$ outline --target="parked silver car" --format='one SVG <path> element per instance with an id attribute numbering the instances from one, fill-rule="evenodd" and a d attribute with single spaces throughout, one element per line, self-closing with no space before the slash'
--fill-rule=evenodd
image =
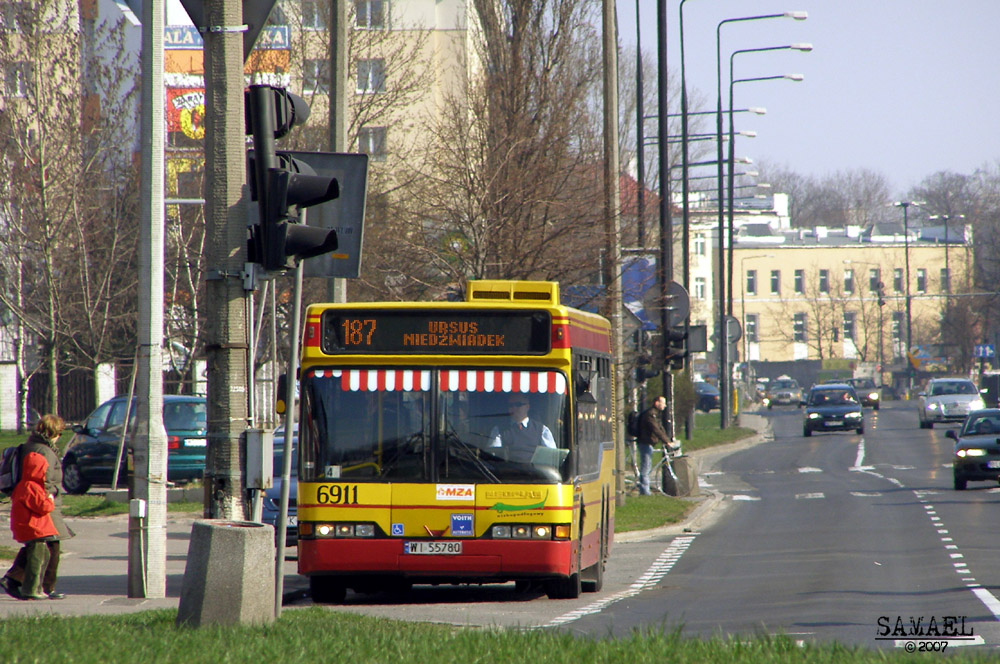
<path id="1" fill-rule="evenodd" d="M 979 390 L 971 380 L 959 378 L 930 379 L 924 391 L 919 394 L 919 420 L 920 428 L 933 428 L 934 423 L 963 422 L 971 411 L 983 409 L 985 405 Z"/>

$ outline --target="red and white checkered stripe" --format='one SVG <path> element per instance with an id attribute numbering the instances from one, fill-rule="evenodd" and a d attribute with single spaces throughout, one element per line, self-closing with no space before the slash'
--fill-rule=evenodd
<path id="1" fill-rule="evenodd" d="M 444 370 L 439 373 L 441 391 L 452 391 L 546 393 L 565 394 L 568 388 L 564 374 L 550 371 Z M 355 369 L 351 370 L 314 370 L 313 375 L 320 378 L 340 378 L 342 391 L 429 391 L 431 384 L 431 370 Z"/>

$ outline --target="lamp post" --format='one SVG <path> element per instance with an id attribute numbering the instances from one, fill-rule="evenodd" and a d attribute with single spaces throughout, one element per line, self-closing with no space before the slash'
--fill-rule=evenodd
<path id="1" fill-rule="evenodd" d="M 945 261 L 946 286 L 945 289 L 946 297 L 950 294 L 951 286 L 951 277 L 949 261 L 949 223 L 952 218 L 960 219 L 965 219 L 965 214 L 955 215 L 946 215 L 934 215 L 927 218 L 933 220 L 942 220 L 944 227 Z"/>
<path id="2" fill-rule="evenodd" d="M 744 266 L 744 260 L 762 258 L 773 258 L 775 254 L 755 254 L 757 255 L 744 256 L 740 258 L 741 290 L 741 317 L 743 326 L 744 356 L 748 368 L 749 366 L 749 336 L 747 333 L 747 319 L 745 307 L 745 296 L 746 274 Z M 746 371 L 746 388 L 748 394 L 750 389 L 750 372 Z"/>
<path id="3" fill-rule="evenodd" d="M 912 313 L 910 289 L 909 246 L 908 213 L 909 206 L 918 206 L 923 203 L 911 201 L 901 201 L 893 204 L 898 207 L 902 207 L 904 211 L 904 244 L 905 282 L 906 340 L 906 354 L 905 360 L 907 371 L 907 398 L 909 398 L 913 385 L 913 366 L 910 360 L 910 354 L 912 346 Z"/>
<path id="4" fill-rule="evenodd" d="M 885 303 L 884 296 L 884 285 L 881 279 L 881 265 L 864 261 L 860 261 L 849 259 L 845 259 L 842 263 L 853 265 L 865 265 L 875 269 L 878 276 L 878 280 L 873 290 L 876 294 L 878 309 L 878 377 L 879 375 L 878 386 L 881 389 L 884 385 L 883 377 L 884 367 L 884 350 L 883 333 L 884 327 L 883 312 Z M 858 288 L 862 303 L 862 312 L 864 315 L 863 300 L 863 296 L 860 295 L 860 287 Z M 866 323 L 865 329 L 866 333 L 866 344 L 868 336 L 868 327 Z"/>
<path id="5" fill-rule="evenodd" d="M 734 97 L 734 88 L 737 83 L 786 79 L 799 82 L 805 78 L 800 74 L 792 74 L 734 79 L 734 64 L 737 55 L 788 50 L 793 50 L 801 52 L 811 52 L 813 48 L 812 44 L 804 43 L 794 43 L 785 45 L 740 49 L 733 51 L 730 56 L 729 76 L 730 80 L 729 91 L 729 108 L 733 109 Z M 729 252 L 729 273 L 728 286 L 730 295 L 728 307 L 728 313 L 732 316 L 732 299 L 731 295 L 733 287 L 732 280 L 733 240 L 734 231 L 733 188 L 733 167 L 730 160 L 728 172 L 728 230 Z M 729 116 L 729 156 L 731 161 L 734 154 L 734 120 L 731 110 Z"/>
<path id="6" fill-rule="evenodd" d="M 718 23 L 716 31 L 717 79 L 717 106 L 716 113 L 718 198 L 720 202 L 718 211 L 719 241 L 718 257 L 719 267 L 718 299 L 719 305 L 717 317 L 719 334 L 718 340 L 720 408 L 720 429 L 727 429 L 729 421 L 729 389 L 726 312 L 725 219 L 722 205 L 723 197 L 723 144 L 722 139 L 723 127 L 722 86 L 721 61 L 721 30 L 724 25 L 740 22 L 778 18 L 792 18 L 796 20 L 805 20 L 809 15 L 805 12 L 795 11 L 724 19 Z"/>
<path id="7" fill-rule="evenodd" d="M 641 39 L 640 0 L 636 0 L 636 60 L 637 138 L 637 198 L 636 202 L 637 218 L 637 242 L 641 249 L 645 247 L 645 199 L 644 192 L 645 186 L 644 141 L 643 128 L 644 113 Z"/>

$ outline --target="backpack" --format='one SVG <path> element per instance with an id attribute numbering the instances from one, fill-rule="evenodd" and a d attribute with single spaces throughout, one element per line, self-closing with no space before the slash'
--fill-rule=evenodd
<path id="1" fill-rule="evenodd" d="M 625 428 L 626 428 L 626 434 L 637 439 L 640 434 L 640 421 L 641 417 L 638 411 L 633 410 L 627 415 Z"/>
<path id="2" fill-rule="evenodd" d="M 15 445 L 4 449 L 0 458 L 0 494 L 6 496 L 10 496 L 20 479 L 22 469 L 21 456 L 21 445 Z"/>

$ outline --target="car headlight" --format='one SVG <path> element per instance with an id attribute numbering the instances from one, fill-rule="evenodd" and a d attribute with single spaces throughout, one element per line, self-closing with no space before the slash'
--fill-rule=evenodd
<path id="1" fill-rule="evenodd" d="M 940 409 L 940 404 L 939 404 L 935 402 L 931 402 L 926 405 L 926 409 L 930 411 L 935 411 L 939 409 Z"/>
<path id="2" fill-rule="evenodd" d="M 965 456 L 972 457 L 979 457 L 984 456 L 988 453 L 985 449 L 975 448 L 971 448 L 967 449 L 961 449 L 956 452 L 956 456 L 964 458 Z"/>
<path id="3" fill-rule="evenodd" d="M 807 419 L 813 420 L 822 418 L 821 417 L 821 415 L 817 413 L 813 412 L 809 413 L 808 412 Z"/>
<path id="4" fill-rule="evenodd" d="M 969 410 L 979 410 L 984 408 L 985 404 L 983 400 L 978 398 L 969 402 Z"/>
<path id="5" fill-rule="evenodd" d="M 845 414 L 845 418 L 850 418 L 855 419 L 863 417 L 861 412 L 852 411 Z"/>
<path id="6" fill-rule="evenodd" d="M 869 393 L 868 398 L 871 400 L 878 400 L 880 395 L 876 392 L 873 392 Z"/>

